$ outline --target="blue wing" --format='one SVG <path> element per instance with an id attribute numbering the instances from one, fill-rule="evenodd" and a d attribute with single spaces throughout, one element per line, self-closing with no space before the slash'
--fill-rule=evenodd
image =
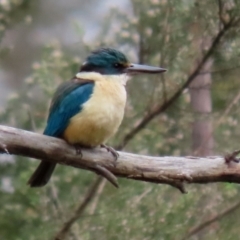
<path id="1" fill-rule="evenodd" d="M 49 115 L 46 128 L 44 132 L 45 135 L 57 137 L 61 137 L 64 131 L 67 127 L 70 119 L 75 115 L 81 111 L 83 104 L 92 96 L 94 86 L 94 82 L 90 80 L 72 79 L 77 81 L 72 81 L 66 82 L 59 86 L 53 98 L 49 113 Z"/>

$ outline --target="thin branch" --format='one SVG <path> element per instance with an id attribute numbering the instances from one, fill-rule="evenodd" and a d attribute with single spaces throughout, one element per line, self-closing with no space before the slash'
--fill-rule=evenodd
<path id="1" fill-rule="evenodd" d="M 237 209 L 240 207 L 240 201 L 228 208 L 224 211 L 221 213 L 214 216 L 206 221 L 195 227 L 194 227 L 191 229 L 189 231 L 182 239 L 182 240 L 186 240 L 192 236 L 198 233 L 204 229 L 210 226 L 212 223 L 220 220 L 226 216 L 232 213 Z"/>
<path id="2" fill-rule="evenodd" d="M 98 204 L 99 200 L 100 197 L 104 189 L 104 186 L 105 188 L 107 182 L 106 179 L 102 178 L 101 177 L 101 182 L 96 192 L 96 194 L 94 200 L 91 205 L 90 212 L 89 210 L 90 215 L 93 215 L 94 214 Z"/>
<path id="3" fill-rule="evenodd" d="M 223 10 L 223 4 L 221 0 L 217 0 L 218 2 L 218 6 L 219 10 L 218 15 L 219 13 L 219 30 L 220 28 L 221 30 L 222 24 L 225 25 L 225 20 L 223 16 L 223 12 L 224 8 Z"/>
<path id="4" fill-rule="evenodd" d="M 125 136 L 122 142 L 118 147 L 118 150 L 122 148 L 140 131 L 152 120 L 158 115 L 160 114 L 170 107 L 181 95 L 184 89 L 186 89 L 189 85 L 195 78 L 200 72 L 203 66 L 212 55 L 218 46 L 223 37 L 233 25 L 236 25 L 236 21 L 232 20 L 221 29 L 213 40 L 211 45 L 206 53 L 195 69 L 184 84 L 174 93 L 170 99 L 161 105 L 158 106 L 142 119 L 142 121 Z"/>
<path id="5" fill-rule="evenodd" d="M 67 237 L 66 236 L 70 230 L 71 227 L 76 220 L 80 218 L 85 209 L 88 204 L 93 198 L 96 193 L 97 190 L 102 181 L 101 179 L 102 179 L 101 177 L 97 177 L 96 179 L 91 186 L 82 203 L 79 207 L 74 213 L 72 217 L 67 221 L 65 222 L 60 230 L 56 235 L 54 238 L 54 240 L 63 240 Z"/>
<path id="6" fill-rule="evenodd" d="M 235 70 L 240 68 L 240 65 L 238 65 L 230 68 L 226 68 L 217 70 L 209 71 L 200 72 L 199 75 L 211 74 L 215 74 L 229 71 Z"/>
<path id="7" fill-rule="evenodd" d="M 63 221 L 64 221 L 64 216 L 62 208 L 59 201 L 56 186 L 55 188 L 54 183 L 51 183 L 46 189 L 50 200 L 52 203 L 55 209 L 55 214 L 58 220 Z M 70 231 L 70 228 L 69 231 L 69 236 L 71 236 L 71 239 L 77 240 L 77 237 L 74 231 Z"/>
<path id="8" fill-rule="evenodd" d="M 62 206 L 61 206 L 59 201 L 58 200 L 58 195 L 57 190 L 53 183 L 52 183 L 45 189 L 47 190 L 47 194 L 55 209 L 54 209 L 57 214 L 57 218 L 63 220 L 63 211 Z"/>

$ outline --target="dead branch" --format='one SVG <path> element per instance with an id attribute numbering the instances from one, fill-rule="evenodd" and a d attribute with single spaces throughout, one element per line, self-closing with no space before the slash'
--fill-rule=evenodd
<path id="1" fill-rule="evenodd" d="M 96 166 L 107 170 L 116 176 L 126 178 L 155 183 L 168 184 L 172 186 L 177 187 L 180 191 L 185 192 L 183 183 L 199 183 L 222 182 L 229 182 L 240 183 L 240 165 L 236 163 L 232 163 L 226 164 L 223 157 L 217 156 L 202 158 L 188 156 L 186 157 L 174 157 L 170 156 L 162 157 L 153 157 L 134 154 L 123 152 L 119 152 L 119 158 L 116 162 L 113 156 L 105 150 L 99 148 L 93 149 L 82 149 L 82 156 L 77 155 L 75 148 L 69 145 L 63 140 L 46 136 L 39 134 L 5 126 L 0 126 L 0 153 L 19 155 L 39 159 L 45 160 L 64 165 L 69 165 L 78 168 L 86 169 L 91 171 L 96 172 Z"/>

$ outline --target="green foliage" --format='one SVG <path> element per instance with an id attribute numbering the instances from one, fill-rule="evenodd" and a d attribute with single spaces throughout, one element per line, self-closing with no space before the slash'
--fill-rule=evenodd
<path id="1" fill-rule="evenodd" d="M 25 19 L 27 22 L 26 14 L 31 6 L 31 0 L 4 0 L 0 2 L 0 42 L 6 30 L 10 28 L 13 24 L 18 22 L 20 21 Z"/>
<path id="2" fill-rule="evenodd" d="M 168 68 L 168 73 L 159 77 L 146 76 L 130 81 L 127 87 L 129 98 L 126 110 L 126 116 L 120 130 L 110 144 L 117 145 L 130 130 L 155 106 L 164 103 L 187 79 L 205 50 L 199 44 L 198 40 L 204 38 L 210 40 L 215 37 L 220 25 L 217 1 L 201 1 L 151 0 L 145 1 L 131 0 L 133 14 L 118 11 L 118 9 L 112 9 L 107 16 L 96 41 L 91 45 L 91 49 L 101 45 L 117 47 L 128 53 L 129 58 L 137 61 Z M 96 203 L 92 203 L 83 216 L 73 227 L 72 232 L 76 239 L 164 239 L 179 240 L 193 227 L 203 222 L 237 201 L 239 194 L 239 186 L 229 184 L 213 184 L 201 186 L 188 186 L 189 194 L 183 195 L 168 186 L 157 185 L 120 179 L 121 188 L 117 190 L 107 184 Z M 37 161 L 18 157 L 11 158 L 2 154 L 0 165 L 0 177 L 2 181 L 0 204 L 0 239 L 33 239 L 49 239 L 56 234 L 65 220 L 69 218 L 83 199 L 95 176 L 90 172 L 63 166 L 58 166 L 50 183 L 45 188 L 31 189 L 26 186 L 26 182 L 38 163 Z M 59 42 L 55 41 L 42 48 L 42 57 L 32 64 L 32 72 L 18 92 L 10 96 L 6 109 L 0 115 L 0 123 L 38 132 L 43 132 L 49 101 L 57 85 L 73 76 L 77 71 L 83 59 L 62 46 Z M 239 148 L 239 100 L 233 107 L 221 125 L 217 125 L 220 117 L 239 91 L 239 70 L 236 63 L 239 58 L 239 25 L 228 33 L 212 56 L 213 61 L 212 88 L 213 112 L 210 117 L 214 126 L 215 152 L 219 154 Z M 189 93 L 187 89 L 174 104 L 149 124 L 130 141 L 125 150 L 142 154 L 161 155 L 190 155 L 192 142 L 191 125 L 196 117 L 189 105 Z M 191 239 L 239 239 L 238 231 L 239 209 L 235 213 L 217 221 Z M 23 16 L 17 7 L 30 1 L 19 1 L 18 5 L 11 5 L 11 10 L 0 10 L 4 16 L 4 30 L 8 28 L 11 21 L 7 18 L 15 11 Z M 239 3 L 232 1 L 233 6 L 228 7 L 225 13 L 227 17 L 239 13 Z M 82 57 L 88 53 L 90 46 L 82 41 L 80 51 Z M 83 34 L 82 30 L 77 27 L 78 34 Z M 10 186 L 6 187 L 3 182 L 9 182 Z M 97 206 L 94 212 L 94 204 Z"/>

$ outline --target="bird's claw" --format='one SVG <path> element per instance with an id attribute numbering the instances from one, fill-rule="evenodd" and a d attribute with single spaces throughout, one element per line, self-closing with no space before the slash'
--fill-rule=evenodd
<path id="1" fill-rule="evenodd" d="M 240 158 L 235 157 L 240 153 L 240 150 L 237 150 L 229 154 L 227 154 L 224 158 L 226 163 L 229 164 L 231 162 L 239 163 L 240 162 Z"/>
<path id="2" fill-rule="evenodd" d="M 76 151 L 76 155 L 80 155 L 80 158 L 82 158 L 82 150 L 80 145 L 76 144 L 74 146 Z"/>
<path id="3" fill-rule="evenodd" d="M 119 156 L 119 153 L 113 148 L 104 144 L 101 144 L 101 147 L 106 149 L 107 151 L 112 153 L 112 154 L 115 158 L 115 160 L 117 160 Z"/>

